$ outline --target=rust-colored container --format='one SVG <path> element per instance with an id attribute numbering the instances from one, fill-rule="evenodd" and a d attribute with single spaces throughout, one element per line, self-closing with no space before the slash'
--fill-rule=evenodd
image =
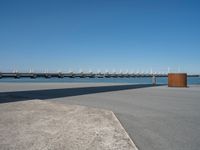
<path id="1" fill-rule="evenodd" d="M 168 76 L 168 87 L 187 87 L 187 74 L 185 73 L 169 73 Z"/>

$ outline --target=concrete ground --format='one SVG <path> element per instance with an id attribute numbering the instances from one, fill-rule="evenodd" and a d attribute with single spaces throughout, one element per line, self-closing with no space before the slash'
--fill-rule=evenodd
<path id="1" fill-rule="evenodd" d="M 0 86 L 0 103 L 7 102 L 9 98 L 13 101 L 29 100 L 35 98 L 46 100 L 49 100 L 55 103 L 68 104 L 75 104 L 96 107 L 112 110 L 118 118 L 134 142 L 140 150 L 199 150 L 200 146 L 200 86 L 191 86 L 188 88 L 169 88 L 165 86 L 151 87 L 144 85 L 140 86 L 120 85 L 118 88 L 116 84 L 60 84 L 45 84 L 41 85 L 33 84 L 10 84 L 2 83 Z M 100 88 L 97 86 L 109 86 L 109 88 Z M 19 92 L 7 92 L 17 90 Z M 34 90 L 34 92 L 26 92 L 26 91 Z M 91 88 L 80 88 L 82 87 L 93 87 Z M 70 89 L 73 85 L 74 89 Z"/>
<path id="2" fill-rule="evenodd" d="M 91 108 L 75 105 L 65 105 L 53 103 L 48 101 L 34 100 L 26 101 L 8 103 L 0 104 L 0 149 L 3 150 L 137 150 L 137 149 L 132 141 L 129 137 L 112 111 L 105 110 L 101 109 Z"/>

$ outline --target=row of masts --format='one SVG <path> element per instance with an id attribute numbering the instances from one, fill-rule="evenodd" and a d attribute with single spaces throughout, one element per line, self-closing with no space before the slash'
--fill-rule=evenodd
<path id="1" fill-rule="evenodd" d="M 59 70 L 55 71 L 50 71 L 47 69 L 46 69 L 39 71 L 35 71 L 32 69 L 31 69 L 27 71 L 20 71 L 16 69 L 15 69 L 11 71 L 7 71 L 5 72 L 20 73 L 20 72 L 27 73 L 64 73 L 62 74 L 69 73 L 67 74 L 71 73 L 76 74 L 80 73 L 85 74 L 167 74 L 169 73 L 169 69 L 168 71 L 153 71 L 152 69 L 148 71 L 136 71 L 122 70 L 116 71 L 114 68 L 112 71 L 108 70 L 101 71 L 101 70 L 92 71 L 91 69 L 87 71 L 88 70 L 84 70 L 84 72 L 81 68 L 79 71 L 74 71 L 70 69 L 67 71 L 63 71 Z M 0 72 L 1 74 L 1 70 Z"/>

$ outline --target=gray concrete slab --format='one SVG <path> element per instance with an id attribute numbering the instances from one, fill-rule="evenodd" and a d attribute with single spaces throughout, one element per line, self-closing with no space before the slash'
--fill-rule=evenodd
<path id="1" fill-rule="evenodd" d="M 48 101 L 34 100 L 29 100 L 31 101 L 16 102 L 0 104 L 0 149 L 3 150 L 103 150 L 137 150 L 134 144 L 112 111 L 105 110 L 101 109 L 91 108 L 75 105 L 65 105 L 54 103 Z"/>
<path id="2" fill-rule="evenodd" d="M 145 88 L 135 88 L 127 90 L 119 91 L 113 91 L 98 93 L 93 92 L 88 94 L 64 97 L 54 98 L 50 100 L 56 103 L 69 104 L 75 104 L 95 107 L 107 109 L 112 110 L 121 122 L 124 127 L 131 137 L 134 142 L 140 150 L 199 150 L 200 144 L 200 85 L 192 86 L 188 88 L 181 89 L 177 88 L 169 88 L 165 86 Z M 72 85 L 68 84 L 62 85 L 61 89 L 62 88 L 68 88 Z M 27 86 L 32 87 L 33 85 L 29 84 L 23 84 L 23 89 Z M 53 89 L 54 85 L 42 85 Z M 40 89 L 40 86 L 35 85 L 34 89 Z M 10 88 L 11 92 L 13 84 L 6 86 Z M 83 86 L 88 86 L 88 84 L 80 84 Z M 17 89 L 21 89 L 19 83 Z M 59 85 L 56 85 L 55 88 L 59 88 Z M 94 84 L 91 86 L 100 86 L 95 84 Z M 0 90 L 5 88 L 0 86 Z M 76 85 L 79 87 L 81 85 Z"/>

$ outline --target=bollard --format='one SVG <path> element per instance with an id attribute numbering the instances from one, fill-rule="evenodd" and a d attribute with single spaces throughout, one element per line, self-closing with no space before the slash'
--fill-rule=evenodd
<path id="1" fill-rule="evenodd" d="M 156 84 L 156 78 L 154 74 L 152 77 L 152 85 L 155 86 Z"/>

